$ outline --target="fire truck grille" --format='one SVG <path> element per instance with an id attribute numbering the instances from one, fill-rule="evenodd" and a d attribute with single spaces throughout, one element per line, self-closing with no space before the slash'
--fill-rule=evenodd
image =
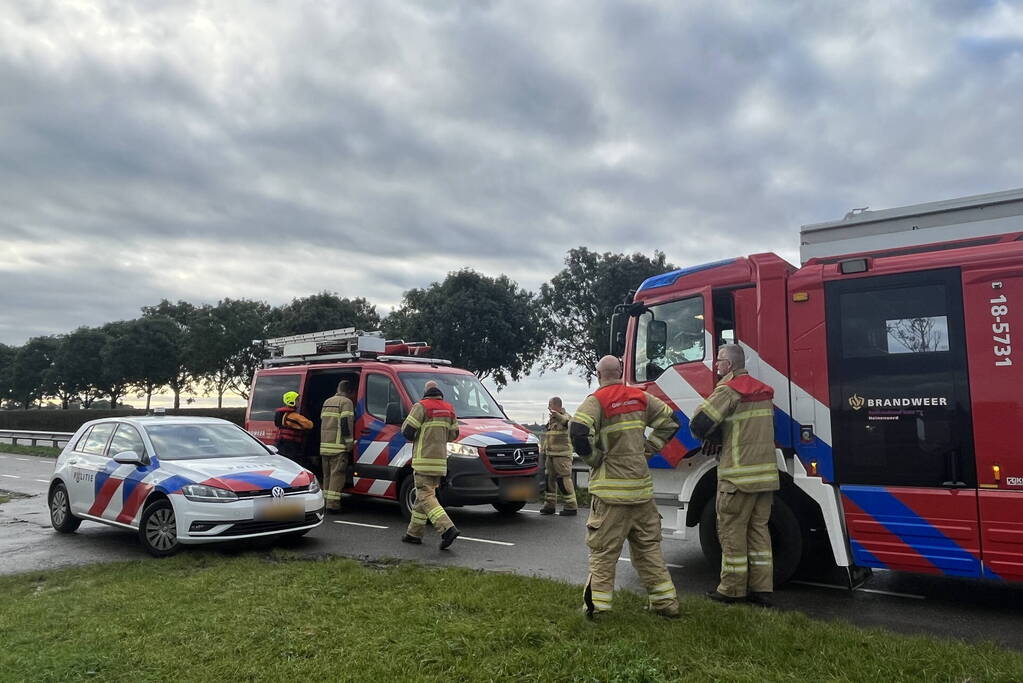
<path id="1" fill-rule="evenodd" d="M 504 444 L 486 447 L 486 455 L 492 467 L 496 470 L 517 470 L 533 468 L 537 465 L 539 456 L 538 446 L 534 444 Z M 520 455 L 516 459 L 516 451 Z"/>

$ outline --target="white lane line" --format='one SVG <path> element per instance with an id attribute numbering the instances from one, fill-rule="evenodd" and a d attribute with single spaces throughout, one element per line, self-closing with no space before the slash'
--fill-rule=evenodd
<path id="1" fill-rule="evenodd" d="M 882 590 L 858 587 L 854 589 L 855 591 L 897 597 L 922 600 L 927 598 L 921 595 L 901 593 Z M 837 585 L 798 580 L 793 580 L 788 583 L 790 583 L 844 591 L 848 591 L 848 587 Z"/>
<path id="2" fill-rule="evenodd" d="M 15 458 L 16 460 L 21 461 L 27 462 L 31 461 L 31 459 L 25 458 Z"/>
<path id="3" fill-rule="evenodd" d="M 533 513 L 534 514 L 539 514 L 539 511 L 537 510 L 526 509 L 522 509 L 521 512 Z"/>
<path id="4" fill-rule="evenodd" d="M 484 539 L 469 537 L 460 535 L 457 539 L 462 540 L 505 546 L 514 546 L 514 543 Z"/>
<path id="5" fill-rule="evenodd" d="M 43 483 L 49 483 L 49 481 L 47 480 L 35 479 L 32 481 Z"/>
<path id="6" fill-rule="evenodd" d="M 675 564 L 669 563 L 665 563 L 665 566 L 671 568 L 684 568 L 684 565 Z M 631 559 L 622 557 L 620 557 L 618 561 L 631 563 Z"/>
<path id="7" fill-rule="evenodd" d="M 377 525 L 373 524 L 359 523 L 348 521 L 338 520 L 334 520 L 334 523 L 362 527 L 380 529 L 388 529 L 388 526 Z"/>
<path id="8" fill-rule="evenodd" d="M 19 476 L 4 474 L 2 474 L 1 476 L 9 478 L 19 479 L 20 478 Z"/>

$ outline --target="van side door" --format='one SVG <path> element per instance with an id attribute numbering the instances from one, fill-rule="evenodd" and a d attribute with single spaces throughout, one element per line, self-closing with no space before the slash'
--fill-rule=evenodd
<path id="1" fill-rule="evenodd" d="M 409 442 L 400 434 L 400 425 L 386 423 L 388 405 L 397 403 L 404 408 L 403 415 L 408 413 L 394 379 L 389 374 L 371 370 L 364 372 L 356 408 L 355 443 L 351 467 L 352 475 L 352 486 L 344 490 L 348 492 L 388 498 L 397 498 L 396 481 L 401 468 L 411 457 L 411 448 L 404 448 Z"/>

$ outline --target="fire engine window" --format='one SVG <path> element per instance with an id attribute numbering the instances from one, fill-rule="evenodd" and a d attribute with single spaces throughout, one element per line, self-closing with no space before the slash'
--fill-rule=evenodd
<path id="1" fill-rule="evenodd" d="M 382 420 L 386 418 L 388 402 L 401 404 L 401 399 L 394 384 L 388 376 L 380 374 L 371 374 L 367 376 L 366 391 L 366 409 L 368 413 Z"/>
<path id="2" fill-rule="evenodd" d="M 705 360 L 704 338 L 705 333 L 703 297 L 698 296 L 652 306 L 637 319 L 637 331 L 634 355 L 635 381 L 653 381 L 667 368 L 673 365 Z"/>
<path id="3" fill-rule="evenodd" d="M 842 322 L 842 351 L 845 358 L 859 358 L 903 354 L 946 352 L 950 350 L 946 303 L 947 295 L 944 285 L 931 285 L 846 293 L 841 296 L 840 311 Z"/>
<path id="4" fill-rule="evenodd" d="M 257 378 L 251 402 L 250 421 L 272 421 L 275 409 L 283 405 L 283 394 L 289 391 L 299 391 L 301 376 L 297 374 L 275 374 L 271 375 L 262 375 Z"/>

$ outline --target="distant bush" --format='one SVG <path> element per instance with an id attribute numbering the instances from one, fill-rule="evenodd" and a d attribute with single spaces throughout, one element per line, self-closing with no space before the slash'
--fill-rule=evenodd
<path id="1" fill-rule="evenodd" d="M 30 410 L 0 411 L 0 430 L 13 430 L 73 432 L 86 422 L 91 420 L 112 417 L 138 416 L 145 415 L 147 411 L 140 409 L 123 409 L 121 410 Z M 168 415 L 184 415 L 214 417 L 224 419 L 244 427 L 245 408 L 192 408 L 166 411 Z"/>

